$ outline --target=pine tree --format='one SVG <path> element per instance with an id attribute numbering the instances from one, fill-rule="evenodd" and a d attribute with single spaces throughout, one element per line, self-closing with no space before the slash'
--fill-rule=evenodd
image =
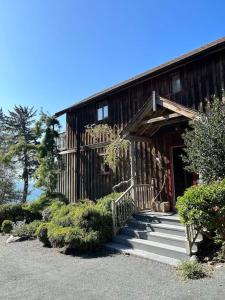
<path id="1" fill-rule="evenodd" d="M 6 147 L 8 151 L 4 156 L 4 162 L 7 163 L 12 162 L 16 166 L 19 171 L 19 178 L 21 178 L 23 182 L 23 189 L 22 202 L 26 202 L 28 193 L 29 181 L 32 177 L 37 167 L 38 163 L 36 159 L 37 136 L 34 130 L 34 127 L 36 112 L 32 106 L 31 108 L 24 106 L 14 106 L 13 110 L 8 112 L 8 115 L 1 114 L 3 124 L 4 122 L 5 134 L 6 134 L 4 139 Z"/>
<path id="2" fill-rule="evenodd" d="M 14 165 L 10 162 L 4 161 L 4 158 L 7 152 L 7 147 L 9 144 L 9 140 L 8 135 L 5 129 L 5 124 L 4 115 L 2 109 L 0 109 L 0 125 L 1 129 L 0 134 L 0 204 L 3 204 L 12 201 L 14 202 L 20 199 L 20 194 L 16 189 L 15 178 L 14 173 L 15 175 L 15 169 Z"/>
<path id="3" fill-rule="evenodd" d="M 60 126 L 59 121 L 54 117 L 49 116 L 43 113 L 42 114 L 41 119 L 36 123 L 37 132 L 42 135 L 42 139 L 40 144 L 38 148 L 38 156 L 39 166 L 35 174 L 37 180 L 35 186 L 41 188 L 45 191 L 48 196 L 54 193 L 56 189 L 59 171 L 60 169 L 60 161 L 59 154 L 57 148 L 57 143 L 56 141 L 59 135 L 58 130 L 59 132 Z"/>

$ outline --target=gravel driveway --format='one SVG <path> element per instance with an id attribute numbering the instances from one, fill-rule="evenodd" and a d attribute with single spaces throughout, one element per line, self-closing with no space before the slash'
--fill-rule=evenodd
<path id="1" fill-rule="evenodd" d="M 183 282 L 177 279 L 176 275 L 173 268 L 162 264 L 133 257 L 129 257 L 122 255 L 112 255 L 103 252 L 96 256 L 83 258 L 77 257 L 67 256 L 60 254 L 54 249 L 45 248 L 37 241 L 28 241 L 9 244 L 5 243 L 6 237 L 0 237 L 0 299 L 18 299 L 55 299 L 53 300 L 61 299 L 65 300 L 70 299 L 99 299 L 150 299 L 154 300 L 161 299 L 214 299 L 225 299 L 225 267 L 216 270 L 211 278 L 195 281 Z"/>

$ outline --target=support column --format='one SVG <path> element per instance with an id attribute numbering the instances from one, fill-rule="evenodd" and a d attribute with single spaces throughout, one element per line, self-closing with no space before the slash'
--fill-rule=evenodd
<path id="1" fill-rule="evenodd" d="M 131 185 L 135 186 L 134 187 L 132 191 L 132 197 L 134 201 L 135 205 L 135 211 L 137 211 L 137 206 L 136 189 L 136 172 L 135 155 L 135 144 L 134 140 L 131 139 L 130 142 L 130 156 L 131 172 Z"/>

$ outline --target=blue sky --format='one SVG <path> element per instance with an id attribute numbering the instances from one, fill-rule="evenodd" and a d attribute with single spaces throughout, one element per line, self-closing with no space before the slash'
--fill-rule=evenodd
<path id="1" fill-rule="evenodd" d="M 53 113 L 66 107 L 87 96 L 157 65 L 186 52 L 225 35 L 225 20 L 224 16 L 225 6 L 225 1 L 198 1 L 128 0 L 12 0 L 0 0 L 0 105 L 4 110 L 11 109 L 14 104 L 29 105 Z"/>

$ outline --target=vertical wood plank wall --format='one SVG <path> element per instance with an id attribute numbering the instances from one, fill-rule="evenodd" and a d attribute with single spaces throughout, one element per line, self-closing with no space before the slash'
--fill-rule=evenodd
<path id="1" fill-rule="evenodd" d="M 129 153 L 123 153 L 123 157 L 114 175 L 112 173 L 106 174 L 99 173 L 99 158 L 104 152 L 106 139 L 103 135 L 99 140 L 99 143 L 94 144 L 92 138 L 85 132 L 85 125 L 97 123 L 97 108 L 102 102 L 107 103 L 109 110 L 108 124 L 122 129 L 142 106 L 154 90 L 160 95 L 194 109 L 204 110 L 205 98 L 209 99 L 214 94 L 221 96 L 225 83 L 225 51 L 223 50 L 218 53 L 207 57 L 204 57 L 200 60 L 182 66 L 169 72 L 147 80 L 143 82 L 88 104 L 76 110 L 67 113 L 67 153 L 63 154 L 64 168 L 59 177 L 58 186 L 58 190 L 66 195 L 71 202 L 86 198 L 92 199 L 96 199 L 111 192 L 113 186 L 119 182 L 130 179 Z M 156 188 L 159 189 L 162 184 L 163 178 L 163 171 L 159 169 L 154 158 L 154 154 L 162 158 L 164 164 L 168 158 L 166 151 L 166 141 L 169 137 L 158 132 L 152 140 L 152 144 L 141 142 L 135 143 L 137 176 L 137 183 L 150 183 L 152 177 L 156 179 Z M 177 72 L 180 74 L 182 89 L 178 94 L 173 95 L 171 89 L 171 75 Z"/>

